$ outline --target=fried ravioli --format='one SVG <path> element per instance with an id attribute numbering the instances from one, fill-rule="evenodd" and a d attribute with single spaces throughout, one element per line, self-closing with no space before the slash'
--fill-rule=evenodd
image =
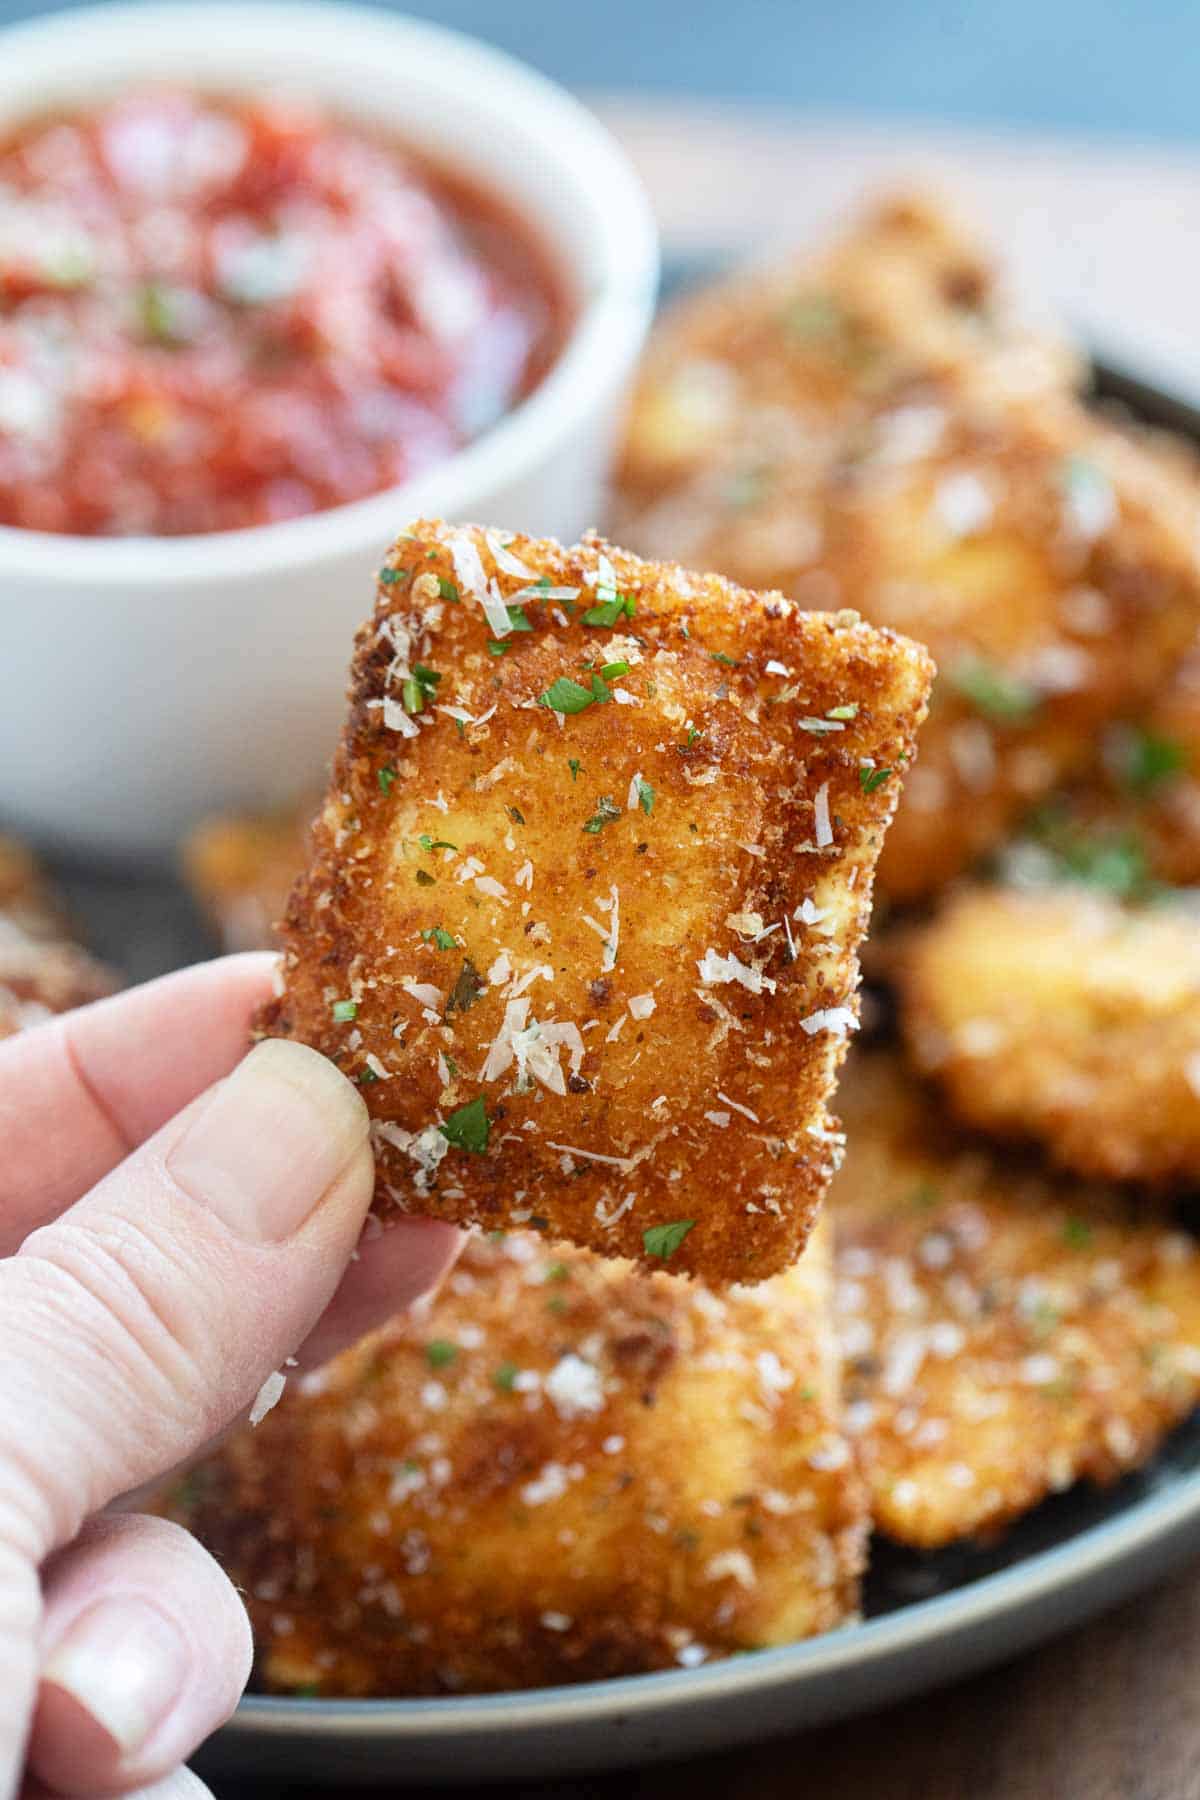
<path id="1" fill-rule="evenodd" d="M 1101 868 L 1116 885 L 1133 892 L 1155 881 L 1176 887 L 1200 887 L 1200 647 L 1194 646 L 1137 720 L 1113 722 L 1100 737 L 1099 753 L 1087 775 L 1053 800 L 1034 822 L 1039 842 L 1068 867 Z"/>
<path id="2" fill-rule="evenodd" d="M 1200 1252 L 1191 1237 L 1133 1215 L 1113 1190 L 1075 1185 L 952 1136 L 918 1086 L 887 1052 L 854 1057 L 840 1093 L 850 1150 L 830 1197 L 837 1239 L 837 1305 L 845 1365 L 846 1427 L 857 1443 L 877 1528 L 898 1541 L 927 1550 L 993 1533 L 1049 1495 L 1083 1478 L 1103 1483 L 1143 1463 L 1200 1398 Z"/>
<path id="3" fill-rule="evenodd" d="M 980 262 L 932 214 L 891 210 L 808 269 L 746 275 L 694 303 L 651 349 L 630 426 L 616 527 L 643 554 L 678 556 L 752 586 L 776 587 L 809 605 L 849 606 L 928 645 L 940 671 L 921 757 L 880 863 L 880 890 L 900 903 L 925 897 L 999 843 L 1032 805 L 1091 765 L 1099 731 L 1113 716 L 1133 716 L 1164 689 L 1200 622 L 1200 494 L 1191 463 L 1155 438 L 1105 424 L 1077 399 L 1078 372 L 1068 357 L 1010 320 Z"/>
<path id="4" fill-rule="evenodd" d="M 270 1691 L 377 1696 L 513 1689 L 698 1664 L 736 1651 L 790 1642 L 853 1618 L 865 1552 L 865 1493 L 837 1421 L 837 1373 L 826 1227 L 819 1228 L 800 1264 L 770 1283 L 721 1293 L 518 1233 L 498 1242 L 474 1238 L 436 1300 L 361 1342 L 319 1373 L 290 1378 L 281 1402 L 256 1429 L 243 1431 L 175 1490 L 169 1507 L 214 1549 L 246 1596 L 258 1646 L 257 1680 Z"/>
<path id="5" fill-rule="evenodd" d="M 871 452 L 834 490 L 826 516 L 825 566 L 835 574 L 840 598 L 877 622 L 912 632 L 930 647 L 940 671 L 921 758 L 880 866 L 880 884 L 895 901 L 927 896 L 999 842 L 1055 785 L 1094 762 L 1096 741 L 1107 721 L 1140 705 L 1167 683 L 1193 639 L 1200 603 L 1200 491 L 1170 466 L 1068 402 L 990 417 L 948 416 L 936 447 L 895 467 L 885 448 L 902 415 L 879 418 Z"/>
<path id="6" fill-rule="evenodd" d="M 276 922 L 282 917 L 292 887 L 306 860 L 308 823 L 316 802 L 289 815 L 217 815 L 202 822 L 185 841 L 182 859 L 184 877 L 228 952 L 272 947 L 276 940 Z"/>
<path id="7" fill-rule="evenodd" d="M 422 522 L 398 541 L 381 576 L 376 616 L 358 635 L 348 723 L 309 863 L 285 915 L 283 991 L 259 1021 L 262 1033 L 295 1036 L 325 1052 L 359 1082 L 374 1119 L 379 1206 L 492 1226 L 535 1226 L 604 1252 L 726 1281 L 762 1280 L 800 1252 L 839 1147 L 825 1107 L 856 1016 L 857 948 L 869 916 L 873 868 L 923 712 L 932 669 L 922 649 L 847 615 L 806 615 L 780 596 L 747 594 L 718 578 L 642 562 L 591 537 L 575 548 Z"/>
<path id="8" fill-rule="evenodd" d="M 1082 1174 L 1151 1184 L 1196 1183 L 1200 1175 L 1200 918 L 1182 908 L 1126 909 L 1097 892 L 1076 886 L 1023 892 L 987 887 L 962 892 L 925 926 L 905 936 L 892 958 L 905 1036 L 919 1066 L 934 1077 L 961 1121 L 999 1136 L 1038 1142 L 1056 1164 Z"/>
<path id="9" fill-rule="evenodd" d="M 777 268 L 754 268 L 687 298 L 668 313 L 654 335 L 635 388 L 619 470 L 620 498 L 635 542 L 653 552 L 656 524 L 668 531 L 662 554 L 714 561 L 704 537 L 708 517 L 739 537 L 735 562 L 755 557 L 756 529 L 739 530 L 737 517 L 782 458 L 812 478 L 822 476 L 841 436 L 888 398 L 914 391 L 1036 394 L 1077 385 L 1080 365 L 1058 333 L 1024 318 L 970 231 L 932 194 L 894 196 L 872 207 L 824 253 L 803 255 Z M 768 560 L 749 581 L 768 586 L 795 561 L 796 524 L 790 548 L 786 520 L 780 515 L 758 553 Z M 668 495 L 667 510 L 657 522 L 653 510 Z"/>
<path id="10" fill-rule="evenodd" d="M 118 984 L 114 975 L 67 937 L 62 910 L 34 855 L 15 839 L 0 836 L 0 1039 L 13 1036 L 55 1014 L 71 1010 L 113 992 Z"/>
<path id="11" fill-rule="evenodd" d="M 57 1013 L 69 1011 L 112 993 L 118 985 L 114 975 L 75 944 L 59 940 L 33 938 L 16 928 L 10 928 L 4 915 L 0 913 L 0 1039 L 15 1035 Z"/>

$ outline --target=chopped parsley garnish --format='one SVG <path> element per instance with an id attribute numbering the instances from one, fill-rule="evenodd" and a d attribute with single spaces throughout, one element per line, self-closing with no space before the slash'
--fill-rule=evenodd
<path id="1" fill-rule="evenodd" d="M 380 1079 L 376 1071 L 368 1066 L 364 1066 L 358 1073 L 355 1078 L 356 1083 L 361 1086 L 374 1084 Z"/>
<path id="2" fill-rule="evenodd" d="M 859 709 L 858 703 L 846 703 L 830 709 L 825 716 L 829 719 L 835 721 L 852 721 L 857 717 Z"/>
<path id="3" fill-rule="evenodd" d="M 490 1123 L 485 1108 L 484 1099 L 482 1095 L 454 1111 L 438 1128 L 442 1136 L 454 1147 L 471 1153 L 482 1154 L 486 1151 L 489 1139 Z"/>
<path id="4" fill-rule="evenodd" d="M 445 1010 L 446 1018 L 454 1011 L 465 1012 L 472 1007 L 487 987 L 471 957 L 465 957 L 458 977 L 447 999 Z"/>
<path id="5" fill-rule="evenodd" d="M 357 1014 L 357 1002 L 352 999 L 336 1000 L 332 1005 L 331 1012 L 334 1023 L 345 1023 L 355 1021 Z"/>
<path id="6" fill-rule="evenodd" d="M 443 600 L 456 603 L 460 600 L 459 590 L 455 583 L 443 576 L 438 576 L 439 595 Z"/>
<path id="7" fill-rule="evenodd" d="M 501 1392 L 510 1392 L 514 1390 L 516 1380 L 519 1370 L 516 1364 L 506 1361 L 498 1366 L 492 1376 L 493 1385 Z"/>
<path id="8" fill-rule="evenodd" d="M 571 772 L 572 781 L 575 782 L 582 765 L 579 759 L 575 758 L 568 758 L 568 766 Z"/>
<path id="9" fill-rule="evenodd" d="M 1187 754 L 1183 746 L 1174 740 L 1142 728 L 1122 728 L 1111 733 L 1106 748 L 1108 760 L 1115 776 L 1134 793 L 1146 793 L 1183 771 L 1187 765 Z"/>
<path id="10" fill-rule="evenodd" d="M 418 663 L 402 684 L 402 700 L 405 711 L 412 715 L 423 711 L 426 699 L 434 699 L 442 674 Z"/>
<path id="11" fill-rule="evenodd" d="M 393 585 L 405 579 L 411 574 L 410 570 L 403 568 L 386 567 L 380 570 L 378 578 L 379 582 L 384 585 Z"/>
<path id="12" fill-rule="evenodd" d="M 638 804 L 645 815 L 649 817 L 652 813 L 655 799 L 655 790 L 645 779 L 639 776 L 637 787 Z"/>
<path id="13" fill-rule="evenodd" d="M 455 948 L 455 938 L 439 925 L 432 928 L 421 930 L 421 937 L 426 942 L 432 942 L 441 952 Z"/>
<path id="14" fill-rule="evenodd" d="M 920 1210 L 930 1209 L 938 1204 L 941 1197 L 939 1188 L 932 1181 L 924 1180 L 918 1183 L 909 1196 L 909 1204 L 914 1208 Z"/>
<path id="15" fill-rule="evenodd" d="M 417 840 L 422 850 L 428 853 L 441 849 L 456 851 L 458 846 L 446 840 L 435 840 L 427 833 L 420 833 Z"/>
<path id="16" fill-rule="evenodd" d="M 427 886 L 435 885 L 436 878 L 426 870 L 422 869 L 415 870 L 415 880 L 418 885 Z"/>
<path id="17" fill-rule="evenodd" d="M 1091 1244 L 1093 1237 L 1092 1227 L 1084 1220 L 1072 1217 L 1067 1219 L 1063 1228 L 1063 1239 L 1068 1246 L 1079 1249 L 1086 1248 Z"/>
<path id="18" fill-rule="evenodd" d="M 506 654 L 511 647 L 511 645 L 505 641 L 489 640 L 487 644 L 488 653 L 494 657 L 500 657 Z"/>
<path id="19" fill-rule="evenodd" d="M 137 301 L 138 322 L 143 336 L 152 342 L 169 347 L 175 347 L 188 343 L 194 335 L 194 299 L 189 306 L 190 295 L 161 282 L 149 281 L 140 290 Z"/>
<path id="20" fill-rule="evenodd" d="M 858 771 L 858 777 L 861 790 L 865 794 L 871 794 L 878 790 L 890 777 L 895 772 L 889 767 L 868 767 L 862 764 Z"/>
<path id="21" fill-rule="evenodd" d="M 612 680 L 629 673 L 629 665 L 627 661 L 619 660 L 602 666 L 600 673 L 605 680 Z"/>
<path id="22" fill-rule="evenodd" d="M 553 1315 L 561 1316 L 567 1311 L 568 1305 L 567 1299 L 561 1295 L 555 1295 L 545 1302 L 545 1310 Z"/>
<path id="23" fill-rule="evenodd" d="M 458 1345 L 448 1340 L 436 1339 L 426 1345 L 426 1356 L 430 1366 L 435 1369 L 446 1367 L 454 1361 L 458 1354 Z"/>
<path id="24" fill-rule="evenodd" d="M 594 702 L 595 694 L 569 677 L 558 677 L 540 697 L 539 703 L 563 714 L 576 714 L 584 710 Z"/>
<path id="25" fill-rule="evenodd" d="M 624 615 L 632 619 L 636 613 L 636 603 L 634 597 L 617 594 L 610 600 L 605 601 L 588 609 L 582 616 L 582 623 L 586 626 L 613 628 Z"/>
<path id="26" fill-rule="evenodd" d="M 691 727 L 688 732 L 686 742 L 686 747 L 690 748 L 702 735 L 699 728 Z"/>
<path id="27" fill-rule="evenodd" d="M 1061 846 L 1059 852 L 1070 875 L 1087 884 L 1107 889 L 1119 897 L 1130 897 L 1145 890 L 1150 883 L 1145 850 L 1132 835 L 1110 840 L 1090 840 L 1082 836 L 1070 844 Z"/>
<path id="28" fill-rule="evenodd" d="M 310 1699 L 319 1697 L 321 1691 L 319 1683 L 311 1681 L 296 1685 L 291 1691 L 293 1698 Z"/>
<path id="29" fill-rule="evenodd" d="M 560 1262 L 548 1264 L 544 1272 L 544 1280 L 547 1284 L 562 1282 L 569 1279 L 569 1270 L 567 1264 Z"/>
<path id="30" fill-rule="evenodd" d="M 605 825 L 621 817 L 621 809 L 615 805 L 611 795 L 605 795 L 598 798 L 595 812 L 582 827 L 584 832 L 595 835 L 599 833 Z"/>
<path id="31" fill-rule="evenodd" d="M 712 660 L 725 666 L 735 668 L 741 666 L 739 661 L 722 652 L 710 652 L 710 656 Z"/>
<path id="32" fill-rule="evenodd" d="M 397 777 L 397 772 L 394 766 L 389 764 L 380 768 L 377 773 L 377 778 L 379 789 L 385 796 L 389 795 Z"/>
<path id="33" fill-rule="evenodd" d="M 1030 684 L 982 658 L 973 656 L 962 659 L 950 673 L 951 684 L 981 715 L 998 724 L 1017 725 L 1027 723 L 1037 711 L 1040 703 L 1038 693 Z"/>
<path id="34" fill-rule="evenodd" d="M 533 628 L 522 605 L 508 605 L 507 611 L 510 632 L 531 632 Z"/>
<path id="35" fill-rule="evenodd" d="M 610 690 L 600 675 L 593 674 L 591 681 L 592 699 L 598 703 L 605 704 L 611 700 Z"/>
<path id="36" fill-rule="evenodd" d="M 1071 823 L 1058 807 L 1047 805 L 1035 813 L 1029 821 L 1032 835 L 1054 861 L 1059 877 L 1107 890 L 1119 899 L 1153 900 L 1159 891 L 1151 876 L 1144 847 L 1134 832 L 1088 832 Z"/>
<path id="37" fill-rule="evenodd" d="M 646 1255 L 666 1261 L 672 1256 L 695 1225 L 695 1220 L 681 1220 L 646 1228 L 643 1232 L 643 1242 Z"/>

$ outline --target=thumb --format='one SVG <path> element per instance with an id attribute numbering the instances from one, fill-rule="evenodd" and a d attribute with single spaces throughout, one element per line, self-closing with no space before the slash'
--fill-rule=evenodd
<path id="1" fill-rule="evenodd" d="M 202 1096 L 54 1223 L 34 1233 L 0 1269 L 0 1484 L 28 1529 L 25 1547 L 39 1560 L 75 1534 L 84 1518 L 193 1453 L 250 1403 L 263 1381 L 304 1339 L 331 1298 L 357 1240 L 373 1189 L 367 1113 L 360 1096 L 330 1062 L 302 1046 L 277 1039 L 257 1046 L 225 1080 Z"/>

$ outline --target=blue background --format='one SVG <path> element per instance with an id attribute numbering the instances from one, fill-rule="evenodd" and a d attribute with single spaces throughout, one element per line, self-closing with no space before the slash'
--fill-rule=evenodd
<path id="1" fill-rule="evenodd" d="M 1193 139 L 1200 135 L 1200 4 L 1191 0 L 1012 0 L 1006 5 L 940 0 L 849 0 L 820 5 L 805 0 L 541 0 L 418 0 L 403 10 L 459 26 L 512 51 L 570 85 L 754 98 L 797 108 L 1130 134 L 1149 139 Z M 50 10 L 38 0 L 0 0 L 0 22 Z"/>

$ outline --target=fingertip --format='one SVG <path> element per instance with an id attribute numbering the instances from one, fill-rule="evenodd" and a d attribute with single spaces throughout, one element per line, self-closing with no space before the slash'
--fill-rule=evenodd
<path id="1" fill-rule="evenodd" d="M 285 1039 L 268 1039 L 258 1044 L 194 1114 L 166 1157 L 167 1170 L 178 1187 L 204 1205 L 243 1241 L 256 1244 L 281 1243 L 302 1229 L 317 1210 L 336 1213 L 338 1229 L 356 1230 L 371 1199 L 374 1162 L 369 1143 L 369 1116 L 361 1095 L 329 1059 L 301 1044 Z"/>
<path id="2" fill-rule="evenodd" d="M 351 1343 L 421 1299 L 432 1296 L 455 1264 L 466 1236 L 455 1227 L 439 1221 L 401 1216 L 385 1227 L 371 1220 L 327 1310 L 296 1356 L 302 1367 L 318 1367 Z"/>
<path id="3" fill-rule="evenodd" d="M 142 1784 L 168 1775 L 232 1712 L 249 1672 L 252 1649 L 246 1609 L 211 1556 L 180 1527 L 162 1519 L 128 1514 L 93 1520 L 72 1545 L 47 1563 L 41 1678 L 28 1755 L 30 1769 L 54 1792 L 84 1795 L 125 1795 Z"/>

